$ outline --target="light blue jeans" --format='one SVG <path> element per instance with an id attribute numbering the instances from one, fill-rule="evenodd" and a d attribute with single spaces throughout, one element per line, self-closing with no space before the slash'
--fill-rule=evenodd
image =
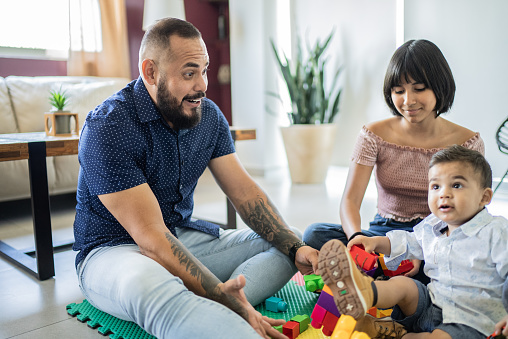
<path id="1" fill-rule="evenodd" d="M 260 337 L 244 319 L 226 307 L 218 303 L 196 295 L 187 289 L 180 278 L 171 274 L 163 267 L 153 260 L 141 254 L 137 245 L 122 245 L 110 247 L 101 247 L 93 250 L 77 267 L 78 280 L 82 291 L 86 299 L 97 308 L 121 319 L 135 322 L 148 332 L 160 339 L 171 338 L 255 338 Z M 236 230 L 221 230 L 219 238 L 188 228 L 177 228 L 177 236 L 189 251 L 223 282 L 242 274 L 246 277 L 245 294 L 253 306 L 262 302 L 282 288 L 297 271 L 291 260 L 250 229 Z M 301 233 L 297 230 L 293 230 L 301 239 Z"/>

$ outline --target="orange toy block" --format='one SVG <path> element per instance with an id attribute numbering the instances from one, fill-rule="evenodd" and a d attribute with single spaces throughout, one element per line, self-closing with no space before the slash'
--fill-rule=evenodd
<path id="1" fill-rule="evenodd" d="M 376 307 L 372 307 L 366 312 L 369 314 L 374 317 L 378 318 L 382 318 L 390 316 L 393 310 L 391 309 L 377 309 Z"/>

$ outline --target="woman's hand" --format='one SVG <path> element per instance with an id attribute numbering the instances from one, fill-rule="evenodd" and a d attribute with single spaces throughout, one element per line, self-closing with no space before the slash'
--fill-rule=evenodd
<path id="1" fill-rule="evenodd" d="M 229 280 L 222 284 L 221 284 L 220 288 L 223 293 L 236 300 L 235 304 L 243 311 L 234 310 L 247 321 L 262 338 L 271 339 L 269 338 L 280 339 L 287 339 L 287 337 L 272 327 L 285 324 L 286 321 L 282 319 L 272 319 L 265 316 L 262 316 L 260 312 L 256 311 L 252 305 L 248 301 L 243 290 L 246 283 L 245 277 L 241 275 L 236 278 Z"/>

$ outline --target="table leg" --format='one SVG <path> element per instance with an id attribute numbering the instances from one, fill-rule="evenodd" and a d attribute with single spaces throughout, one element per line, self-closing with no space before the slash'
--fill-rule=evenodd
<path id="1" fill-rule="evenodd" d="M 40 280 L 45 280 L 55 276 L 54 265 L 53 250 L 50 215 L 49 192 L 47 179 L 46 148 L 45 142 L 30 142 L 28 146 L 29 157 L 28 161 L 30 186 L 35 248 L 35 259 L 23 251 L 13 248 L 0 240 L 0 254 L 9 261 L 32 274 Z"/>
<path id="2" fill-rule="evenodd" d="M 50 209 L 46 159 L 46 146 L 45 142 L 34 142 L 28 144 L 29 150 L 29 171 L 31 195 L 33 223 L 34 228 L 35 254 L 37 265 L 37 275 L 40 280 L 46 280 L 54 275 L 54 265 Z"/>

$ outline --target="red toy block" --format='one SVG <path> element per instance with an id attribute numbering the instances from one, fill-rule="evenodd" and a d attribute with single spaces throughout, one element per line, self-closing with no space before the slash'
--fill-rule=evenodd
<path id="1" fill-rule="evenodd" d="M 333 314 L 329 312 L 327 312 L 323 320 L 323 326 L 322 331 L 325 336 L 331 336 L 334 330 L 339 318 Z"/>
<path id="2" fill-rule="evenodd" d="M 317 304 L 316 304 L 311 315 L 311 326 L 317 329 L 319 329 L 322 327 L 324 318 L 327 312 L 324 308 Z"/>
<path id="3" fill-rule="evenodd" d="M 288 321 L 282 326 L 283 331 L 282 333 L 288 337 L 290 339 L 294 339 L 298 337 L 300 333 L 299 326 L 301 324 L 297 323 L 299 322 L 291 321 L 292 320 Z"/>
<path id="4" fill-rule="evenodd" d="M 393 271 L 387 270 L 389 269 L 383 270 L 383 273 L 387 276 L 391 277 L 401 275 L 405 273 L 410 271 L 414 266 L 411 260 L 403 260 L 397 269 L 398 270 Z"/>
<path id="5" fill-rule="evenodd" d="M 377 260 L 378 256 L 374 254 L 370 253 L 367 253 L 361 245 L 353 245 L 350 251 L 351 256 L 355 262 L 359 267 L 365 271 L 368 271 L 373 269 Z"/>

